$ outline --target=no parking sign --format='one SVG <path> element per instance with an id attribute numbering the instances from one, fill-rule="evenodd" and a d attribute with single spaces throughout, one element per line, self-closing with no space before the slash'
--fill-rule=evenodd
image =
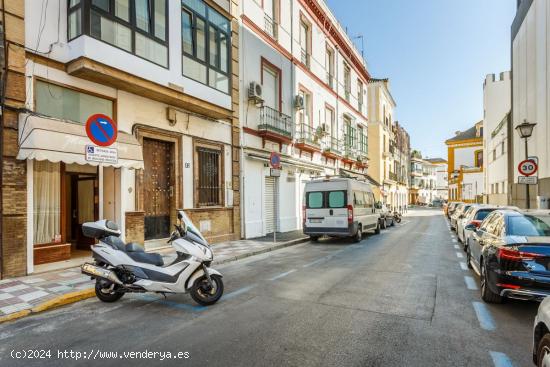
<path id="1" fill-rule="evenodd" d="M 99 146 L 106 147 L 112 145 L 116 141 L 117 135 L 117 126 L 115 122 L 109 117 L 103 114 L 94 114 L 87 119 L 86 126 L 86 132 L 90 140 L 95 144 Z"/>

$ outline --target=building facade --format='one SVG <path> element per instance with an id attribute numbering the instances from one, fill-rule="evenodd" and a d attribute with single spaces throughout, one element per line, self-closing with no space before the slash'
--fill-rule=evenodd
<path id="1" fill-rule="evenodd" d="M 8 48 L 27 48 L 8 55 L 8 64 L 18 65 L 18 82 L 9 79 L 7 83 L 17 89 L 17 111 L 11 110 L 5 117 L 4 128 L 10 127 L 9 161 L 19 176 L 18 184 L 5 186 L 13 178 L 4 173 L 3 194 L 11 193 L 18 199 L 17 206 L 2 212 L 3 217 L 12 216 L 23 222 L 17 233 L 20 248 L 12 249 L 8 241 L 2 241 L 4 264 L 17 264 L 2 275 L 7 276 L 28 274 L 41 264 L 77 256 L 89 256 L 90 239 L 83 237 L 80 227 L 83 222 L 106 218 L 119 223 L 125 241 L 145 242 L 146 249 L 161 246 L 169 235 L 178 208 L 184 208 L 211 242 L 240 238 L 239 65 L 239 28 L 236 18 L 240 12 L 237 1 L 97 0 L 65 1 L 26 0 L 19 2 L 5 2 L 14 8 L 18 36 L 7 43 Z M 100 113 L 115 121 L 118 133 L 115 160 L 99 164 L 84 154 L 92 144 L 86 136 L 85 124 L 89 116 Z"/>
<path id="2" fill-rule="evenodd" d="M 448 149 L 448 201 L 475 202 L 482 202 L 484 193 L 484 180 L 483 125 L 483 121 L 480 121 L 466 131 L 457 131 L 454 137 L 449 139 L 445 142 Z"/>
<path id="3" fill-rule="evenodd" d="M 390 84 L 388 79 L 373 79 L 368 82 L 368 112 L 369 120 L 368 124 L 369 142 L 369 166 L 368 171 L 369 175 L 380 187 L 374 192 L 377 198 L 388 205 L 392 209 L 397 210 L 404 208 L 408 203 L 408 187 L 410 147 L 410 138 L 407 132 L 395 119 L 396 103 L 390 91 Z"/>
<path id="4" fill-rule="evenodd" d="M 508 205 L 508 192 L 509 188 L 508 181 L 508 128 L 511 99 L 511 72 L 502 72 L 498 77 L 493 74 L 488 74 L 484 82 L 484 117 L 483 121 L 484 139 L 485 184 L 486 202 L 491 204 L 500 205 Z"/>
<path id="5" fill-rule="evenodd" d="M 530 185 L 530 208 L 543 207 L 547 208 L 550 196 L 550 153 L 548 149 L 550 137 L 550 56 L 547 51 L 549 40 L 548 29 L 550 25 L 550 3 L 545 0 L 520 0 L 518 4 L 517 13 L 512 26 L 512 108 L 511 123 L 508 130 L 511 156 L 509 160 L 508 180 L 511 185 L 510 196 L 510 204 L 526 208 L 526 189 L 524 184 L 518 184 L 518 173 L 517 168 L 520 162 L 526 158 L 524 141 L 515 130 L 517 126 L 525 121 L 537 124 L 534 129 L 532 137 L 528 140 L 528 157 L 537 157 L 539 162 L 538 177 L 538 185 Z"/>
<path id="6" fill-rule="evenodd" d="M 240 27 L 240 108 L 242 155 L 242 191 L 246 193 L 242 201 L 242 231 L 245 238 L 264 236 L 275 231 L 284 232 L 300 229 L 302 225 L 302 194 L 305 182 L 315 177 L 330 175 L 344 175 L 366 179 L 368 145 L 366 85 L 370 79 L 365 63 L 340 25 L 325 3 L 311 0 L 282 1 L 278 0 L 242 0 L 239 19 Z M 281 157 L 281 170 L 271 170 L 269 162 L 273 153 Z"/>
<path id="7" fill-rule="evenodd" d="M 423 158 L 421 152 L 417 150 L 413 150 L 411 153 L 410 164 L 410 177 L 409 200 L 412 205 L 428 205 L 432 204 L 434 200 L 442 200 L 437 189 L 437 171 L 438 165 L 432 162 L 428 159 Z"/>
<path id="8" fill-rule="evenodd" d="M 448 200 L 448 164 L 446 160 L 442 158 L 431 158 L 425 160 L 435 166 L 435 179 L 436 199 L 444 201 Z"/>

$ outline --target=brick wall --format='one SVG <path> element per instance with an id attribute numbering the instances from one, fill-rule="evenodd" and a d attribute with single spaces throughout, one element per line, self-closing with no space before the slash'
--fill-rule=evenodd
<path id="1" fill-rule="evenodd" d="M 11 277 L 25 275 L 27 271 L 26 234 L 27 215 L 26 190 L 26 161 L 17 161 L 18 144 L 17 140 L 18 116 L 14 109 L 25 107 L 26 91 L 25 87 L 24 14 L 24 1 L 12 0 L 5 0 L 5 9 L 0 10 L 5 13 L 6 24 L 4 24 L 7 53 L 7 82 L 5 96 L 5 102 L 6 108 L 3 115 L 2 136 L 2 202 L 1 213 L 2 229 L 1 238 L 2 244 L 0 268 L 0 278 Z"/>
<path id="2" fill-rule="evenodd" d="M 141 212 L 125 212 L 125 240 L 127 243 L 131 242 L 135 242 L 143 244 L 144 240 L 144 212 L 140 211 Z"/>
<path id="3" fill-rule="evenodd" d="M 185 210 L 186 213 L 190 218 L 196 227 L 201 231 L 201 221 L 207 222 L 203 224 L 209 224 L 210 230 L 203 229 L 201 232 L 208 242 L 213 243 L 231 240 L 238 239 L 238 234 L 233 231 L 235 221 L 234 212 L 234 208 L 217 208 L 215 209 L 193 209 Z"/>

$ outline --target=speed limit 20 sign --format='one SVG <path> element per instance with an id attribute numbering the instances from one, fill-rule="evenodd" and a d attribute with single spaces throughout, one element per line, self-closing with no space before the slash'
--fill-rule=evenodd
<path id="1" fill-rule="evenodd" d="M 518 166 L 518 172 L 524 176 L 530 176 L 534 175 L 537 171 L 538 167 L 537 163 L 533 160 L 529 159 L 522 161 Z"/>

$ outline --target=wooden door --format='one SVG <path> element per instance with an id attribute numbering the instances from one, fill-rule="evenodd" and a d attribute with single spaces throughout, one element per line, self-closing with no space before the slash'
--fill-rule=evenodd
<path id="1" fill-rule="evenodd" d="M 99 204 L 99 194 L 97 177 L 90 177 L 75 175 L 71 175 L 71 231 L 75 240 L 77 249 L 90 250 L 90 245 L 94 244 L 94 239 L 84 236 L 82 232 L 82 224 L 86 222 L 92 222 L 98 220 Z"/>
<path id="2" fill-rule="evenodd" d="M 145 231 L 144 235 L 145 240 L 166 238 L 169 237 L 170 229 L 171 199 L 174 193 L 173 178 L 173 169 L 174 165 L 173 152 L 173 143 L 145 138 L 143 140 L 144 164 L 144 171 L 143 175 L 144 191 Z"/>

